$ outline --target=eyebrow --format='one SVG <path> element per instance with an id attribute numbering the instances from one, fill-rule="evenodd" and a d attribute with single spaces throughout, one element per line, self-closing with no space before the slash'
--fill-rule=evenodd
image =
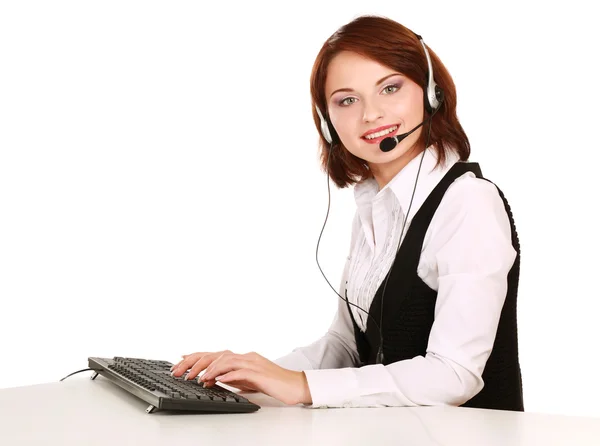
<path id="1" fill-rule="evenodd" d="M 378 86 L 384 82 L 384 81 L 393 76 L 400 75 L 402 74 L 400 73 L 393 73 L 391 74 L 386 76 L 379 80 L 375 85 Z M 340 92 L 352 92 L 353 90 L 349 88 L 340 88 L 342 89 L 338 89 L 331 93 L 330 97 L 334 95 L 335 93 Z"/>

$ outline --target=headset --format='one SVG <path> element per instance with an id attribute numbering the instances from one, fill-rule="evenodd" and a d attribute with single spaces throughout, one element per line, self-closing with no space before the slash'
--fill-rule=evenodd
<path id="1" fill-rule="evenodd" d="M 410 212 L 423 160 L 424 155 L 429 145 L 431 126 L 431 120 L 444 101 L 444 93 L 434 80 L 432 62 L 425 43 L 420 35 L 415 34 L 422 46 L 427 60 L 428 70 L 424 92 L 424 106 L 429 116 L 409 132 L 384 139 L 380 144 L 380 149 L 385 152 L 392 150 L 399 142 L 429 120 L 427 139 L 416 176 L 410 203 L 403 222 L 395 257 L 386 278 L 381 299 L 381 312 L 379 324 L 368 311 L 349 301 L 347 297 L 347 287 L 345 291 L 346 298 L 342 297 L 329 281 L 322 270 L 318 260 L 318 251 L 321 238 L 328 218 L 330 207 L 330 185 L 329 164 L 332 150 L 340 141 L 336 131 L 333 126 L 323 115 L 319 108 L 315 104 L 315 108 L 320 119 L 320 127 L 322 135 L 329 145 L 327 165 L 328 205 L 326 217 L 317 242 L 316 255 L 317 264 L 326 281 L 335 293 L 348 304 L 353 306 L 365 313 L 376 325 L 380 334 L 379 350 L 376 356 L 376 363 L 382 364 L 384 360 L 383 349 L 383 336 L 381 327 L 383 314 L 383 306 L 386 287 L 398 253 L 404 232 L 405 225 Z"/>

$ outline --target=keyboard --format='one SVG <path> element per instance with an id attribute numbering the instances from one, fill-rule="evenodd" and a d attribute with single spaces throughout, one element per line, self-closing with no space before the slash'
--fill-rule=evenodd
<path id="1" fill-rule="evenodd" d="M 205 388 L 195 380 L 184 381 L 185 374 L 178 378 L 171 376 L 170 368 L 173 364 L 166 361 L 136 358 L 118 357 L 110 358 L 88 357 L 89 367 L 95 371 L 93 379 L 99 374 L 128 392 L 148 403 L 147 414 L 160 410 L 185 411 L 216 413 L 245 413 L 257 411 L 260 407 L 236 393 L 217 385 Z"/>

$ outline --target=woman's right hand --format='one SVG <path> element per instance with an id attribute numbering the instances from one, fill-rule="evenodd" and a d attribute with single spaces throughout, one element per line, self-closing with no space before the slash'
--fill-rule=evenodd
<path id="1" fill-rule="evenodd" d="M 229 350 L 217 352 L 198 352 L 186 355 L 182 355 L 182 360 L 175 364 L 171 368 L 172 376 L 181 377 L 189 370 L 189 371 L 184 379 L 187 380 L 195 379 L 197 377 L 216 360 L 226 353 L 233 353 Z M 236 386 L 231 386 L 245 392 L 256 392 L 257 390 L 253 388 L 245 386 L 238 385 Z M 215 380 L 211 380 L 203 384 L 206 386 L 213 386 L 216 382 Z"/>

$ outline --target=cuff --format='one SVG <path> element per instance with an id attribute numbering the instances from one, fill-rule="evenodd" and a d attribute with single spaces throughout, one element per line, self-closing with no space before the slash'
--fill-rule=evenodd
<path id="1" fill-rule="evenodd" d="M 350 368 L 344 368 L 340 369 L 330 369 L 304 370 L 307 379 L 312 401 L 312 405 L 304 405 L 309 408 L 332 407 L 350 407 L 351 401 L 358 396 L 360 392 L 358 380 L 354 369 Z"/>

